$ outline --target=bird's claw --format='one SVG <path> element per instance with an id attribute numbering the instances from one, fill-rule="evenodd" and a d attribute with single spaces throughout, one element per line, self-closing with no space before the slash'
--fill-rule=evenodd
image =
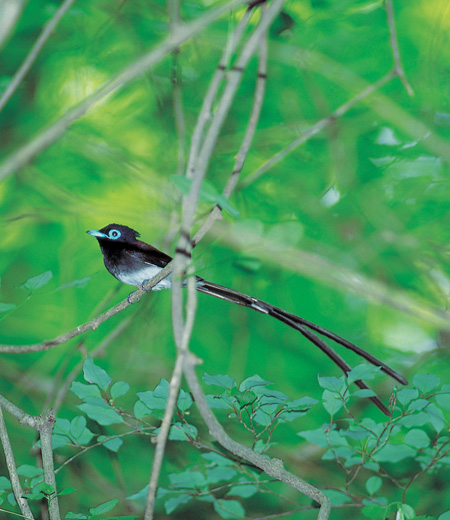
<path id="1" fill-rule="evenodd" d="M 133 296 L 139 291 L 134 291 L 128 295 L 127 298 L 127 302 L 130 304 L 141 301 L 139 296 L 136 300 L 132 300 Z"/>

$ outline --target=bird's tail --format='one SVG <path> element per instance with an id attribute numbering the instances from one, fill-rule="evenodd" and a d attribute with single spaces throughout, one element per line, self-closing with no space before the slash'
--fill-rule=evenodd
<path id="1" fill-rule="evenodd" d="M 324 352 L 342 371 L 346 376 L 351 368 L 343 358 L 337 353 L 320 337 L 316 333 L 328 338 L 359 355 L 373 365 L 381 368 L 382 371 L 389 375 L 401 384 L 409 384 L 405 378 L 383 362 L 361 348 L 332 332 L 302 318 L 287 312 L 266 302 L 222 286 L 199 278 L 196 290 L 236 304 L 250 308 L 261 313 L 269 315 L 298 331 L 311 342 Z M 369 397 L 375 405 L 384 413 L 389 416 L 390 414 L 387 408 L 377 396 Z M 358 380 L 354 382 L 360 389 L 369 389 L 368 385 L 362 380 Z"/>

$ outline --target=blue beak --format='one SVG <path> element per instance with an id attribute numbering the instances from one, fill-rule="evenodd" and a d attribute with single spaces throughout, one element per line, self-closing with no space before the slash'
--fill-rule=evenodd
<path id="1" fill-rule="evenodd" d="M 107 238 L 107 235 L 97 230 L 89 230 L 86 232 L 92 236 L 99 238 Z"/>

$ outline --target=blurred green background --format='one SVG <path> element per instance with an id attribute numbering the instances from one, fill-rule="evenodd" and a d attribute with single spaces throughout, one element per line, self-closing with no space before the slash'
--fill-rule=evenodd
<path id="1" fill-rule="evenodd" d="M 445 319 L 450 291 L 449 158 L 434 155 L 433 139 L 447 140 L 450 131 L 449 72 L 450 8 L 445 0 L 394 1 L 401 58 L 415 95 L 410 98 L 397 78 L 381 89 L 382 97 L 368 98 L 301 146 L 255 181 L 239 187 L 230 200 L 239 215 L 226 215 L 193 252 L 196 274 L 272 303 L 334 331 L 389 362 L 407 376 L 426 371 L 449 381 L 449 326 Z M 136 80 L 94 106 L 55 143 L 20 171 L 0 182 L 1 241 L 0 246 L 1 302 L 16 308 L 1 307 L 0 343 L 20 345 L 48 340 L 83 323 L 126 297 L 132 288 L 120 284 L 105 270 L 97 243 L 84 232 L 115 222 L 139 230 L 144 240 L 171 253 L 179 219 L 180 197 L 170 177 L 179 171 L 178 156 L 180 141 L 173 110 L 172 54 Z M 391 70 L 393 59 L 382 1 L 328 0 L 297 0 L 288 2 L 270 32 L 267 92 L 258 129 L 242 174 L 244 180 L 310 126 Z M 0 155 L 6 158 L 128 64 L 159 43 L 168 32 L 167 3 L 160 1 L 80 1 L 70 9 L 40 54 L 34 66 L 0 116 Z M 73 367 L 128 319 L 97 360 L 115 379 L 128 381 L 136 392 L 155 387 L 161 377 L 169 378 L 175 356 L 170 317 L 170 292 L 152 293 L 93 331 L 44 353 L 0 356 L 0 392 L 28 413 L 38 414 L 51 404 Z M 256 373 L 293 398 L 322 395 L 316 374 L 339 375 L 335 366 L 296 332 L 260 314 L 199 294 L 199 307 L 190 349 L 204 360 L 203 370 L 241 379 Z M 114 496 L 126 496 L 140 490 L 147 482 L 153 449 L 149 443 L 135 439 L 127 441 L 117 459 L 95 449 L 59 475 L 61 482 L 84 491 L 66 498 L 67 508 L 78 512 Z M 229 33 L 243 14 L 243 9 L 235 9 L 182 46 L 176 60 L 181 74 L 186 153 L 202 100 Z M 209 167 L 208 180 L 220 191 L 230 175 L 248 117 L 254 90 L 256 62 L 252 62 L 240 87 Z M 46 22 L 56 13 L 57 2 L 30 0 L 0 55 L 0 89 L 5 88 Z M 280 438 L 280 453 L 302 478 L 339 486 L 340 473 L 317 462 L 318 455 L 295 435 L 297 427 L 288 425 Z M 30 448 L 34 435 L 7 417 L 18 463 L 34 463 Z M 299 264 L 287 268 L 272 249 L 260 246 L 268 241 L 291 254 L 307 253 L 327 262 L 328 270 Z M 420 512 L 442 513 L 446 498 L 440 486 L 448 474 L 425 494 L 415 496 Z M 359 278 L 384 285 L 387 298 L 377 298 L 369 284 L 352 291 L 337 283 L 334 269 L 348 272 L 355 287 Z M 197 452 L 173 446 L 169 450 L 167 465 L 177 467 L 196 462 Z M 210 4 L 187 0 L 181 3 L 181 19 L 188 21 L 198 17 Z M 21 286 L 29 278 L 51 270 L 52 280 L 30 296 Z M 58 416 L 70 418 L 77 414 L 75 395 L 64 394 Z M 323 410 L 311 411 L 301 429 L 313 429 L 328 420 Z M 399 312 L 388 297 L 394 295 L 417 304 L 415 313 Z M 384 374 L 376 379 L 376 389 L 386 402 L 394 384 Z M 206 507 L 178 514 L 205 518 L 213 513 Z M 369 416 L 380 413 L 362 400 L 353 405 Z M 202 202 L 197 216 L 205 215 L 211 205 Z M 350 363 L 357 364 L 355 356 L 343 353 Z M 335 512 L 333 518 L 346 518 L 345 512 Z"/>

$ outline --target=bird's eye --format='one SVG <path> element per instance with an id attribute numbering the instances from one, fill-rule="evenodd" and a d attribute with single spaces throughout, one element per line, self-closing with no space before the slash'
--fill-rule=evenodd
<path id="1" fill-rule="evenodd" d="M 111 239 L 115 240 L 121 237 L 121 232 L 115 229 L 111 229 L 113 230 L 110 230 L 108 235 Z"/>

